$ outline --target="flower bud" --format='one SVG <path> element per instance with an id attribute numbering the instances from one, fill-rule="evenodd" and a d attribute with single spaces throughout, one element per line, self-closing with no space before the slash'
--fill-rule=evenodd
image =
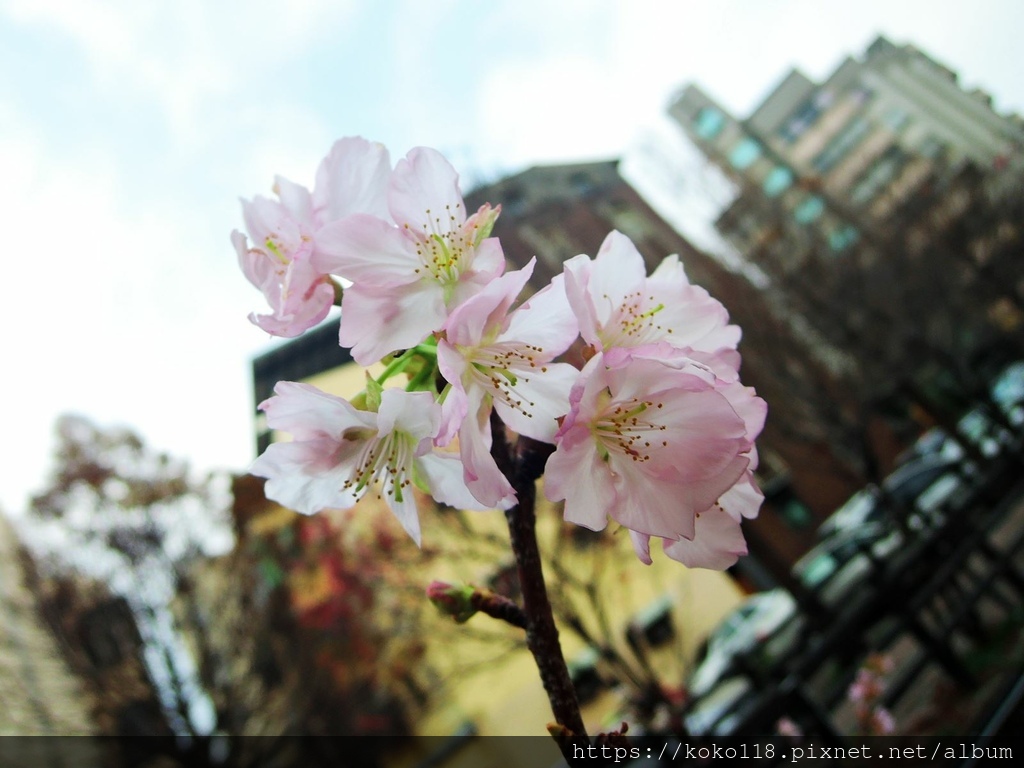
<path id="1" fill-rule="evenodd" d="M 473 604 L 474 587 L 468 585 L 460 584 L 451 584 L 436 580 L 431 582 L 426 591 L 427 596 L 442 614 L 450 616 L 459 624 L 468 621 L 478 610 Z"/>

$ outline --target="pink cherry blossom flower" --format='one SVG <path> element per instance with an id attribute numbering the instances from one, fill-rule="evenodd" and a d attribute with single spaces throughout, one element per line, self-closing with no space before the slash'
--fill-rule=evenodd
<path id="1" fill-rule="evenodd" d="M 888 709 L 879 706 L 873 709 L 868 722 L 868 726 L 865 730 L 867 735 L 882 736 L 888 736 L 894 734 L 896 729 L 896 723 L 894 717 Z"/>
<path id="2" fill-rule="evenodd" d="M 789 716 L 784 716 L 776 722 L 776 730 L 780 736 L 793 737 L 799 737 L 803 736 L 803 729 L 793 720 Z"/>
<path id="3" fill-rule="evenodd" d="M 250 202 L 242 200 L 243 212 L 252 247 L 242 233 L 234 231 L 232 237 L 243 273 L 265 296 L 273 311 L 268 315 L 250 315 L 251 321 L 273 335 L 293 338 L 324 319 L 334 302 L 335 292 L 329 275 L 312 264 L 316 232 L 323 225 L 357 212 L 378 214 L 386 211 L 385 198 L 390 169 L 389 157 L 384 147 L 356 137 L 339 140 L 319 167 L 314 192 L 279 176 L 274 180 L 279 202 L 259 197 Z"/>
<path id="4" fill-rule="evenodd" d="M 733 565 L 739 557 L 747 553 L 746 543 L 741 530 L 741 520 L 756 517 L 763 501 L 763 496 L 754 479 L 753 472 L 758 462 L 756 448 L 752 443 L 749 449 L 739 454 L 748 460 L 748 466 L 734 484 L 709 507 L 695 514 L 694 536 L 675 539 L 665 538 L 662 543 L 667 556 L 689 567 L 723 570 Z M 763 429 L 767 411 L 766 402 L 755 396 L 754 389 L 745 387 L 735 379 L 735 372 L 715 357 L 704 355 L 705 360 L 711 363 L 710 369 L 723 370 L 730 375 L 731 381 L 718 379 L 718 390 L 729 402 L 735 412 L 743 419 L 746 436 L 752 441 Z M 638 557 L 646 564 L 651 564 L 649 535 L 631 531 L 631 539 Z M 663 346 L 659 351 L 647 348 L 646 352 L 667 353 Z M 636 351 L 633 355 L 642 355 L 643 351 Z M 675 360 L 686 359 L 676 355 Z"/>
<path id="5" fill-rule="evenodd" d="M 327 156 L 322 160 L 318 168 L 313 191 L 279 176 L 275 178 L 274 190 L 289 213 L 307 231 L 315 232 L 325 225 L 356 213 L 387 217 L 387 192 L 391 171 L 389 152 L 383 145 L 358 137 L 346 137 L 335 142 Z"/>
<path id="6" fill-rule="evenodd" d="M 565 519 L 595 530 L 603 529 L 609 517 L 637 534 L 675 540 L 694 540 L 697 534 L 697 514 L 710 509 L 749 469 L 753 436 L 747 434 L 747 425 L 723 390 L 727 387 L 710 369 L 680 354 L 662 358 L 654 351 L 615 349 L 591 358 L 570 393 L 571 408 L 556 436 L 556 450 L 547 463 L 545 493 L 551 501 L 565 500 Z M 722 522 L 717 515 L 708 520 L 717 526 Z"/>
<path id="7" fill-rule="evenodd" d="M 467 484 L 479 501 L 492 506 L 507 506 L 516 498 L 510 484 L 501 473 L 490 454 L 491 435 L 489 416 L 492 406 L 505 424 L 517 432 L 544 442 L 552 442 L 559 426 L 557 420 L 569 410 L 569 392 L 579 372 L 570 365 L 551 361 L 566 350 L 577 335 L 577 328 L 558 278 L 515 311 L 508 311 L 533 273 L 535 258 L 525 268 L 496 278 L 475 295 L 453 310 L 447 321 L 437 349 L 439 369 L 451 386 L 444 403 L 444 419 L 438 442 L 445 443 L 458 431 Z"/>
<path id="8" fill-rule="evenodd" d="M 597 350 L 619 347 L 634 347 L 661 342 L 680 348 L 711 352 L 724 348 L 735 348 L 740 337 L 739 327 L 728 324 L 728 312 L 703 289 L 689 283 L 677 255 L 666 257 L 648 278 L 643 258 L 629 238 L 614 230 L 605 239 L 595 259 L 580 254 L 564 264 L 566 293 L 580 324 L 580 334 L 585 341 Z"/>
<path id="9" fill-rule="evenodd" d="M 388 214 L 387 202 L 388 186 L 392 172 L 389 153 L 384 145 L 358 137 L 347 137 L 337 141 L 319 166 L 311 199 L 311 216 L 316 229 L 335 221 L 339 221 L 355 213 L 360 213 L 384 217 Z"/>
<path id="10" fill-rule="evenodd" d="M 257 196 L 252 202 L 243 201 L 243 213 L 248 231 L 254 242 L 250 248 L 246 236 L 236 230 L 232 234 L 232 241 L 237 253 L 241 269 L 250 282 L 262 291 L 272 309 L 272 314 L 250 314 L 249 320 L 273 336 L 294 337 L 323 320 L 333 304 L 335 292 L 329 277 L 315 269 L 310 261 L 313 245 L 311 233 L 303 229 L 281 203 Z"/>
<path id="11" fill-rule="evenodd" d="M 695 515 L 694 534 L 692 538 L 662 539 L 665 555 L 691 568 L 700 568 L 724 570 L 732 566 L 740 556 L 747 554 L 747 546 L 741 530 L 742 519 L 755 517 L 763 500 L 763 495 L 754 482 L 752 473 L 748 468 L 735 484 L 711 507 Z M 649 535 L 630 531 L 631 541 L 640 560 L 646 564 L 652 564 Z"/>
<path id="12" fill-rule="evenodd" d="M 389 220 L 369 215 L 356 215 L 325 227 L 318 232 L 314 262 L 318 269 L 353 281 L 343 296 L 340 344 L 351 348 L 354 360 L 366 366 L 395 350 L 412 347 L 443 326 L 450 311 L 504 271 L 504 257 L 497 239 L 487 237 L 500 210 L 484 205 L 468 219 L 455 170 L 438 152 L 427 148 L 415 148 L 400 162 L 392 173 L 388 195 Z"/>
<path id="13" fill-rule="evenodd" d="M 433 439 L 440 422 L 440 408 L 430 393 L 384 389 L 377 413 L 357 409 L 349 402 L 306 384 L 280 381 L 275 388 L 275 395 L 260 405 L 271 428 L 291 433 L 293 441 L 272 444 L 249 468 L 253 474 L 267 478 L 266 496 L 305 515 L 325 509 L 351 507 L 366 494 L 375 490 L 389 505 L 407 532 L 419 544 L 421 540 L 418 512 L 412 486 L 414 480 L 423 479 L 436 499 L 452 506 L 473 509 L 482 508 L 464 485 L 459 457 L 433 450 Z"/>

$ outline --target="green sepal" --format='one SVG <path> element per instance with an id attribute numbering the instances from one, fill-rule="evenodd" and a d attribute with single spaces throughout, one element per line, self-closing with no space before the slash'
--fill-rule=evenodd
<path id="1" fill-rule="evenodd" d="M 490 209 L 486 215 L 481 220 L 474 235 L 474 246 L 478 247 L 483 240 L 489 237 L 493 229 L 496 220 L 500 212 L 500 209 Z"/>
<path id="2" fill-rule="evenodd" d="M 473 604 L 474 587 L 466 584 L 450 584 L 434 580 L 427 588 L 427 596 L 436 608 L 444 615 L 449 616 L 459 623 L 465 623 L 478 611 Z"/>
<path id="3" fill-rule="evenodd" d="M 365 410 L 375 413 L 379 411 L 383 390 L 383 386 L 371 377 L 367 371 L 366 375 L 365 406 Z"/>

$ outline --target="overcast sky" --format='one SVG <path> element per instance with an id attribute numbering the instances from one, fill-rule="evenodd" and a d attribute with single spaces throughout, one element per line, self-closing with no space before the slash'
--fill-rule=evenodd
<path id="1" fill-rule="evenodd" d="M 825 77 L 845 55 L 858 55 L 878 33 L 918 46 L 960 73 L 962 84 L 989 89 L 1001 111 L 1024 111 L 1024 57 L 1020 43 L 1024 6 L 1018 0 L 926 1 L 717 0 L 713 2 L 558 0 L 253 1 L 208 0 L 0 0 L 0 201 L 5 283 L 0 309 L 4 458 L 0 479 L 0 509 L 18 513 L 49 467 L 54 419 L 63 412 L 80 412 L 102 425 L 132 425 L 153 446 L 190 459 L 197 468 L 244 469 L 252 458 L 250 360 L 273 342 L 245 318 L 251 310 L 265 311 L 262 298 L 239 274 L 228 234 L 242 223 L 238 198 L 268 193 L 275 173 L 310 184 L 317 164 L 335 138 L 356 134 L 384 142 L 396 160 L 417 144 L 438 147 L 470 178 L 491 178 L 532 164 L 617 156 L 649 134 L 675 89 L 694 81 L 735 112 L 746 113 L 795 65 L 814 78 Z"/>

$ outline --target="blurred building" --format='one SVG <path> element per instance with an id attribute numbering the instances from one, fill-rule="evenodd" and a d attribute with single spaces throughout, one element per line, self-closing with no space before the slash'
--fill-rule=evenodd
<path id="1" fill-rule="evenodd" d="M 850 475 L 877 480 L 897 445 L 929 422 L 952 416 L 984 386 L 985 371 L 1020 352 L 1020 331 L 1024 324 L 1024 271 L 1020 262 L 1024 151 L 1024 120 L 996 113 L 987 93 L 962 89 L 954 72 L 910 45 L 896 45 L 880 36 L 860 58 L 847 58 L 822 84 L 796 71 L 789 73 L 748 118 L 735 117 L 693 84 L 683 89 L 668 110 L 689 141 L 732 182 L 734 194 L 716 214 L 714 225 L 742 261 L 763 278 L 759 282 L 775 320 L 791 329 L 788 342 L 800 346 L 803 359 L 821 364 L 816 384 L 836 416 L 830 418 L 825 402 L 813 409 L 820 424 L 830 424 L 831 445 L 845 447 Z M 865 435 L 855 435 L 857 424 L 864 425 Z"/>
<path id="2" fill-rule="evenodd" d="M 792 247 L 797 241 L 784 239 L 785 246 L 762 251 L 760 247 L 783 215 L 798 227 L 815 230 L 836 258 L 868 233 L 904 211 L 917 198 L 954 181 L 967 166 L 1010 177 L 1024 169 L 1024 123 L 1019 116 L 1003 116 L 994 111 L 990 96 L 979 90 L 962 90 L 954 72 L 910 45 L 898 46 L 879 36 L 860 59 L 847 58 L 823 83 L 815 83 L 797 70 L 790 72 L 747 119 L 734 117 L 696 86 L 687 86 L 670 106 L 670 114 L 703 151 L 738 183 L 742 192 L 717 225 L 743 253 L 760 255 L 759 266 L 775 277 L 799 268 L 808 254 Z M 816 241 L 804 237 L 805 247 Z"/>

